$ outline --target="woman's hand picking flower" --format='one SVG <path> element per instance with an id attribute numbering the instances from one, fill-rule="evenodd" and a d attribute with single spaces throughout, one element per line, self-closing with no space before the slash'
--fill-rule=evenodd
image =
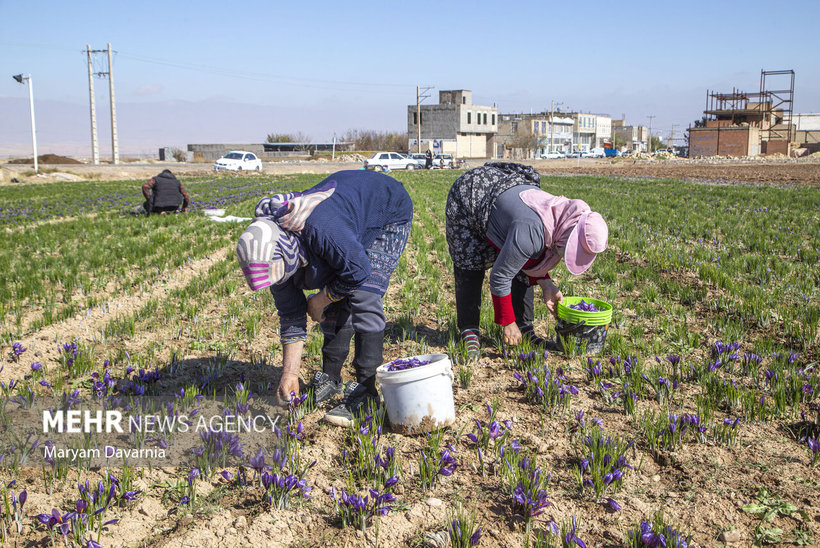
<path id="1" fill-rule="evenodd" d="M 549 278 L 537 281 L 543 292 L 543 300 L 550 312 L 557 318 L 557 303 L 563 301 L 563 296 L 561 292 L 553 282 Z"/>
<path id="2" fill-rule="evenodd" d="M 515 322 L 503 326 L 503 334 L 505 343 L 510 346 L 514 346 L 520 344 L 522 340 L 522 335 L 520 330 Z"/>

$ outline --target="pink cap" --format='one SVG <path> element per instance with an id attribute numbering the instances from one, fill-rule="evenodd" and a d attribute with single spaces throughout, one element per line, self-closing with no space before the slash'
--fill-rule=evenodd
<path id="1" fill-rule="evenodd" d="M 570 273 L 577 275 L 586 271 L 593 262 L 597 254 L 605 250 L 608 244 L 608 228 L 602 216 L 596 212 L 590 212 L 582 215 L 578 223 L 573 229 L 567 241 L 564 259 L 566 266 Z"/>

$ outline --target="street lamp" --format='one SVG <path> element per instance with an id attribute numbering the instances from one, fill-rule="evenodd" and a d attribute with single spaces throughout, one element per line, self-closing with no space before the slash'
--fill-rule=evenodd
<path id="1" fill-rule="evenodd" d="M 555 107 L 564 104 L 561 102 L 557 103 L 553 100 L 551 101 L 550 118 L 550 133 L 549 140 L 550 138 L 549 147 L 550 148 L 549 152 L 552 152 L 554 147 L 553 138 L 553 125 L 554 111 Z"/>
<path id="2" fill-rule="evenodd" d="M 35 173 L 38 173 L 38 160 L 36 138 L 36 134 L 35 117 L 33 99 L 32 80 L 31 75 L 25 76 L 22 74 L 12 76 L 14 80 L 23 85 L 25 79 L 28 83 L 29 98 L 32 136 L 33 151 L 34 157 L 34 167 Z"/>

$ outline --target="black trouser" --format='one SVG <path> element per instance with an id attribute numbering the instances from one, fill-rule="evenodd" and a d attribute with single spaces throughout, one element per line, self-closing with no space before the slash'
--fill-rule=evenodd
<path id="1" fill-rule="evenodd" d="M 355 332 L 353 365 L 356 373 L 357 382 L 366 386 L 371 394 L 376 394 L 375 380 L 377 367 L 382 364 L 384 336 L 384 320 L 381 295 L 363 290 L 357 290 L 349 297 L 331 304 L 324 310 L 324 318 L 320 325 L 324 336 L 322 352 L 323 361 L 322 368 L 334 381 L 341 382 L 341 372 L 345 361 L 349 353 L 350 342 Z"/>
<path id="2" fill-rule="evenodd" d="M 145 201 L 143 204 L 143 208 L 144 208 L 147 214 L 154 213 L 171 212 L 175 212 L 180 206 L 175 206 L 155 207 L 151 205 L 149 201 Z"/>
<path id="3" fill-rule="evenodd" d="M 484 270 L 477 271 L 460 269 L 454 266 L 457 318 L 458 331 L 463 332 L 468 329 L 478 329 L 480 320 L 481 294 L 485 274 Z M 511 298 L 513 309 L 519 329 L 531 326 L 534 319 L 534 288 L 514 277 L 511 287 Z"/>

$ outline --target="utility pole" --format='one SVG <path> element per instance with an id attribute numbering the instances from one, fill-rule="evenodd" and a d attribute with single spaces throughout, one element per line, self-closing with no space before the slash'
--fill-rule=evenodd
<path id="1" fill-rule="evenodd" d="M 97 136 L 97 131 L 95 107 L 95 99 L 93 77 L 92 61 L 90 45 L 87 45 L 88 71 L 89 86 L 90 108 L 91 133 L 92 145 L 92 162 L 95 166 L 99 164 L 99 152 Z"/>
<path id="2" fill-rule="evenodd" d="M 111 131 L 112 135 L 112 160 L 115 165 L 119 163 L 119 156 L 116 118 L 114 84 L 113 79 L 112 59 L 111 46 L 109 42 L 107 45 L 108 65 L 109 90 L 110 96 Z"/>
<path id="3" fill-rule="evenodd" d="M 651 155 L 652 151 L 652 122 L 655 116 L 656 115 L 650 115 L 649 117 L 648 115 L 649 121 L 649 125 L 648 146 L 648 151 Z"/>
<path id="4" fill-rule="evenodd" d="M 420 86 L 417 85 L 417 114 L 416 118 L 417 124 L 417 152 L 420 153 L 421 151 L 421 124 L 420 101 Z"/>
<path id="5" fill-rule="evenodd" d="M 30 107 L 30 115 L 32 136 L 33 154 L 33 163 L 35 174 L 38 174 L 38 158 L 36 138 L 35 113 L 33 99 L 33 86 L 31 74 L 25 76 L 22 74 L 13 76 L 13 79 L 19 83 L 22 84 L 24 80 L 27 81 L 28 87 Z"/>
<path id="6" fill-rule="evenodd" d="M 97 131 L 95 107 L 95 97 L 93 81 L 94 76 L 109 78 L 110 109 L 111 119 L 112 145 L 112 160 L 113 164 L 119 164 L 119 156 L 116 117 L 114 87 L 112 69 L 112 52 L 110 42 L 105 50 L 91 50 L 89 45 L 87 45 L 88 66 L 89 78 L 89 87 L 91 122 L 92 140 L 92 160 L 95 165 L 99 163 L 99 149 L 97 135 Z M 92 66 L 92 54 L 107 54 L 108 70 L 94 73 Z"/>
<path id="7" fill-rule="evenodd" d="M 551 101 L 550 117 L 549 122 L 550 126 L 549 139 L 549 148 L 548 153 L 553 152 L 553 131 L 554 121 L 553 123 L 554 115 L 554 100 Z"/>
<path id="8" fill-rule="evenodd" d="M 422 121 L 420 107 L 421 102 L 425 99 L 431 97 L 426 93 L 433 88 L 431 87 L 423 87 L 417 86 L 417 109 L 416 113 L 417 123 L 417 152 L 421 154 L 421 129 Z"/>
<path id="9" fill-rule="evenodd" d="M 556 104 L 554 100 L 551 101 L 550 116 L 550 132 L 549 134 L 550 148 L 549 152 L 552 152 L 554 149 L 553 135 L 554 117 L 554 111 Z M 558 105 L 563 105 L 563 103 L 559 101 Z"/>

